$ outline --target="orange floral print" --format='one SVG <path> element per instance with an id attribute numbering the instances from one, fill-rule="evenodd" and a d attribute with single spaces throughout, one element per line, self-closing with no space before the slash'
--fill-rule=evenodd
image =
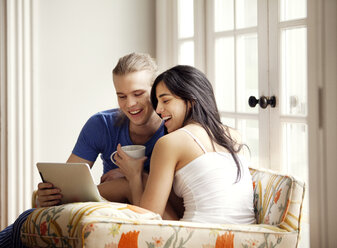
<path id="1" fill-rule="evenodd" d="M 157 247 L 161 247 L 162 246 L 164 241 L 162 237 L 157 238 L 153 237 L 152 238 L 154 242 L 156 248 Z"/>
<path id="2" fill-rule="evenodd" d="M 233 248 L 234 246 L 234 234 L 231 232 L 227 232 L 222 235 L 218 235 L 218 236 L 216 240 L 215 248 Z"/>
<path id="3" fill-rule="evenodd" d="M 87 232 L 91 232 L 95 230 L 94 224 L 89 224 L 86 228 L 86 230 Z"/>
<path id="4" fill-rule="evenodd" d="M 290 201 L 289 198 L 286 204 L 286 206 L 281 219 L 281 222 L 283 222 L 288 211 L 290 205 Z"/>
<path id="5" fill-rule="evenodd" d="M 244 245 L 247 247 L 254 248 L 258 247 L 259 243 L 259 242 L 260 241 L 251 239 L 249 240 L 245 240 L 246 244 Z"/>
<path id="6" fill-rule="evenodd" d="M 138 236 L 140 231 L 129 231 L 131 232 L 123 233 L 122 234 L 120 240 L 118 244 L 118 248 L 127 248 L 131 247 L 138 248 Z"/>
<path id="7" fill-rule="evenodd" d="M 45 221 L 41 223 L 40 226 L 40 235 L 45 235 L 47 231 L 47 225 L 46 221 Z"/>
<path id="8" fill-rule="evenodd" d="M 274 202 L 276 205 L 279 199 L 281 194 L 282 188 L 280 190 L 276 192 L 276 195 L 274 199 Z"/>
<path id="9" fill-rule="evenodd" d="M 256 183 L 257 182 L 253 181 L 253 190 L 255 190 Z"/>
<path id="10" fill-rule="evenodd" d="M 57 238 L 53 238 L 54 244 L 58 244 L 59 243 L 59 239 Z"/>

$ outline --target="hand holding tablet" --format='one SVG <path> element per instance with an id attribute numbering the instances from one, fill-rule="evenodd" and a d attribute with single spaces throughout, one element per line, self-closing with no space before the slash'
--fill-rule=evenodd
<path id="1" fill-rule="evenodd" d="M 85 202 L 92 201 L 94 202 L 105 201 L 100 195 L 96 185 L 95 184 L 88 164 L 82 163 L 37 163 L 37 167 L 40 173 L 43 182 L 49 182 L 53 184 L 57 188 L 61 190 L 62 197 L 61 202 L 62 204 L 76 202 Z"/>

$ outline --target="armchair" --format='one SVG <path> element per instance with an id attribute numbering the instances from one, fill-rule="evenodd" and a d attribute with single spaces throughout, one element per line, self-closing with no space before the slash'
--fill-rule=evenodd
<path id="1" fill-rule="evenodd" d="M 144 209 L 130 205 L 119 203 L 99 203 L 95 202 L 83 203 L 75 203 L 46 208 L 38 208 L 28 217 L 21 230 L 21 238 L 24 244 L 29 247 L 170 247 L 297 247 L 300 237 L 300 231 L 301 211 L 305 189 L 305 185 L 293 177 L 266 170 L 250 168 L 253 180 L 254 194 L 254 204 L 256 220 L 256 224 L 243 225 L 200 223 L 161 220 L 160 216 Z"/>

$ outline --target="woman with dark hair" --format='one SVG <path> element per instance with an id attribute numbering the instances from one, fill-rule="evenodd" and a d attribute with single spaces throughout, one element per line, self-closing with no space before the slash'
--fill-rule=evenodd
<path id="1" fill-rule="evenodd" d="M 180 65 L 172 68 L 159 75 L 154 82 L 151 93 L 151 100 L 155 110 L 165 122 L 168 134 L 160 138 L 155 145 L 151 158 L 150 173 L 146 181 L 142 175 L 142 163 L 135 161 L 135 163 L 119 163 L 125 155 L 119 146 L 118 150 L 117 163 L 125 176 L 130 188 L 130 197 L 133 204 L 143 207 L 164 216 L 172 187 L 175 194 L 183 199 L 184 209 L 182 220 L 187 221 L 221 223 L 254 223 L 253 196 L 253 189 L 251 176 L 248 167 L 248 162 L 242 154 L 242 146 L 237 140 L 237 133 L 221 123 L 212 87 L 205 75 L 194 67 Z"/>

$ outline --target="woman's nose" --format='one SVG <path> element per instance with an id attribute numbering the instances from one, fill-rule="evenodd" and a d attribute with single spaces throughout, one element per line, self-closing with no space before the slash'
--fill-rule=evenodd
<path id="1" fill-rule="evenodd" d="M 160 104 L 158 104 L 156 109 L 156 113 L 160 114 L 161 112 L 162 114 L 163 109 Z"/>

